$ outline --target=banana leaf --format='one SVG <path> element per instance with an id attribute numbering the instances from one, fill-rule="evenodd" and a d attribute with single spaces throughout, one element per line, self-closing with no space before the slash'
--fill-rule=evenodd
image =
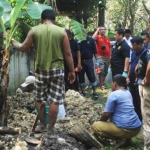
<path id="1" fill-rule="evenodd" d="M 78 22 L 74 20 L 72 20 L 69 25 L 72 30 L 74 34 L 76 39 L 80 41 L 85 40 L 86 40 L 86 35 L 87 37 L 86 32 L 84 26 Z"/>
<path id="2" fill-rule="evenodd" d="M 41 18 L 41 14 L 43 10 L 48 9 L 52 10 L 52 7 L 45 4 L 42 4 L 37 2 L 33 2 L 33 3 L 28 4 L 27 8 L 27 12 L 30 17 L 36 20 Z"/>
<path id="3" fill-rule="evenodd" d="M 11 28 L 13 29 L 15 23 L 19 13 L 24 4 L 25 4 L 26 0 L 17 0 L 17 4 L 16 5 L 11 12 L 11 20 L 10 25 L 11 23 Z"/>

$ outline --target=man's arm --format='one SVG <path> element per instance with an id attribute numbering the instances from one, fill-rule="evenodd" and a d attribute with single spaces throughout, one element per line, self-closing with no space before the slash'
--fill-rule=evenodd
<path id="1" fill-rule="evenodd" d="M 129 69 L 129 58 L 127 58 L 129 57 L 125 58 L 124 69 L 124 71 L 128 71 Z"/>
<path id="2" fill-rule="evenodd" d="M 77 57 L 78 65 L 77 63 L 78 71 L 81 71 L 82 67 L 81 66 L 81 55 L 80 51 L 77 51 Z"/>
<path id="3" fill-rule="evenodd" d="M 93 35 L 92 38 L 96 40 L 96 37 L 100 29 L 99 26 Z"/>
<path id="4" fill-rule="evenodd" d="M 100 121 L 107 121 L 109 118 L 110 120 L 110 118 L 112 114 L 113 113 L 107 112 L 103 112 L 102 116 L 100 117 Z"/>
<path id="5" fill-rule="evenodd" d="M 150 59 L 147 65 L 147 68 L 145 77 L 142 82 L 142 86 L 143 85 L 150 83 Z"/>
<path id="6" fill-rule="evenodd" d="M 69 69 L 68 80 L 70 80 L 70 83 L 73 83 L 75 80 L 74 65 L 72 56 L 69 42 L 68 37 L 65 31 L 64 33 L 63 40 L 63 44 L 62 42 L 64 56 Z"/>
<path id="7" fill-rule="evenodd" d="M 29 31 L 27 36 L 23 43 L 20 43 L 13 39 L 12 40 L 12 45 L 18 50 L 22 52 L 24 52 L 28 51 L 31 46 L 32 46 L 33 42 L 33 32 L 31 28 L 30 31 Z"/>

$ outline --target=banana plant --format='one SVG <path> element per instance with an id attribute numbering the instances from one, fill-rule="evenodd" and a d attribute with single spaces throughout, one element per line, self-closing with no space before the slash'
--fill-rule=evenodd
<path id="1" fill-rule="evenodd" d="M 41 3 L 34 2 L 31 0 L 28 1 L 28 4 L 26 0 L 16 0 L 16 5 L 13 9 L 10 4 L 7 0 L 1 0 L 0 3 L 0 29 L 3 33 L 5 38 L 5 48 L 3 56 L 2 66 L 1 73 L 1 83 L 0 98 L 3 99 L 3 103 L 2 116 L 0 116 L 0 120 L 2 120 L 1 124 L 5 126 L 7 126 L 7 93 L 9 81 L 9 72 L 10 54 L 10 49 L 9 51 L 11 40 L 19 24 L 16 24 L 16 23 L 17 18 L 21 15 L 18 15 L 22 13 L 21 10 L 25 5 L 26 7 L 26 11 L 25 13 L 30 15 L 31 18 L 37 20 L 35 19 L 40 19 L 41 12 L 45 9 L 52 9 L 51 7 L 44 4 L 39 4 Z M 9 37 L 7 34 L 6 31 L 6 26 L 9 25 L 10 27 Z"/>
<path id="2" fill-rule="evenodd" d="M 1 72 L 1 85 L 0 96 L 3 101 L 3 106 L 1 118 L 2 122 L 1 123 L 2 125 L 7 126 L 7 95 L 9 80 L 9 72 L 10 54 L 9 48 L 11 40 L 11 39 L 14 33 L 18 26 L 19 25 L 15 25 L 16 20 L 19 13 L 23 5 L 25 4 L 26 0 L 18 0 L 15 7 L 13 8 L 11 8 L 11 6 L 9 2 L 5 0 L 1 0 L 0 3 L 0 25 L 5 38 L 5 49 L 3 55 L 2 65 Z M 9 33 L 9 36 L 7 35 L 6 30 L 5 24 L 8 20 L 10 23 L 10 27 L 11 29 Z"/>
<path id="3" fill-rule="evenodd" d="M 11 40 L 13 36 L 19 25 L 19 23 L 16 24 L 16 21 L 21 14 L 27 14 L 34 20 L 39 20 L 41 16 L 41 12 L 45 9 L 52 9 L 51 7 L 45 4 L 41 4 L 37 2 L 33 2 L 32 0 L 25 1 L 27 0 L 16 0 L 16 5 L 13 9 L 10 4 L 7 0 L 0 0 L 0 31 L 2 31 L 4 35 L 5 39 L 5 49 L 3 54 L 3 58 L 1 72 L 0 94 L 0 98 L 3 99 L 3 103 L 2 116 L 0 114 L 0 120 L 2 120 L 1 124 L 4 126 L 7 126 L 7 95 L 9 80 L 9 75 L 10 55 L 10 46 Z M 86 33 L 83 26 L 79 23 L 73 20 L 71 20 L 70 23 L 70 27 L 78 40 L 85 40 L 86 36 Z M 8 35 L 6 32 L 6 27 L 8 26 L 10 27 L 9 36 Z M 21 9 L 24 8 L 25 5 L 26 7 L 25 12 L 22 12 Z"/>
<path id="4" fill-rule="evenodd" d="M 69 25 L 75 36 L 75 38 L 79 40 L 80 41 L 85 40 L 87 35 L 86 36 L 86 32 L 84 26 L 78 22 L 74 20 L 71 20 L 69 24 Z"/>

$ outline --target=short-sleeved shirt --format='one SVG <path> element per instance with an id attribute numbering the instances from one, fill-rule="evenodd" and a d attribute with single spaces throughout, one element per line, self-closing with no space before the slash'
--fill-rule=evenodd
<path id="1" fill-rule="evenodd" d="M 106 58 L 110 58 L 111 51 L 111 47 L 110 40 L 107 36 L 102 37 L 104 36 L 97 35 L 96 38 L 96 47 L 98 56 L 101 56 Z M 105 46 L 105 49 L 102 49 L 102 46 Z"/>
<path id="2" fill-rule="evenodd" d="M 140 57 L 145 50 L 144 48 L 139 52 L 133 51 L 131 55 L 130 68 L 130 76 L 135 76 L 135 68 L 138 63 Z"/>
<path id="3" fill-rule="evenodd" d="M 70 46 L 72 54 L 74 61 L 75 62 L 77 62 L 77 51 L 80 51 L 80 48 L 77 40 L 75 39 L 70 39 L 69 42 L 70 42 Z"/>
<path id="4" fill-rule="evenodd" d="M 97 54 L 95 40 L 93 38 L 89 37 L 87 37 L 86 40 L 84 40 L 79 43 L 81 55 L 81 59 L 92 59 L 93 58 L 93 54 Z"/>
<path id="5" fill-rule="evenodd" d="M 125 60 L 126 58 L 130 58 L 130 48 L 128 44 L 127 44 L 125 40 L 123 40 L 123 41 L 119 43 L 120 44 L 115 43 L 112 50 L 111 63 L 112 72 L 116 72 L 115 74 L 119 73 L 124 71 L 124 66 Z"/>
<path id="6" fill-rule="evenodd" d="M 111 93 L 108 97 L 105 108 L 104 112 L 108 112 L 112 113 L 112 115 L 110 119 L 112 123 L 113 122 L 117 127 L 128 129 L 132 129 L 141 126 L 141 122 L 138 117 L 138 116 L 135 111 L 134 108 L 132 97 L 131 93 L 128 90 L 124 89 L 120 89 L 122 90 L 117 90 Z"/>
<path id="7" fill-rule="evenodd" d="M 142 84 L 141 83 L 145 76 L 148 62 L 150 61 L 150 49 L 145 50 L 143 53 L 142 53 L 140 57 L 137 65 L 138 71 L 138 76 L 137 74 L 138 78 L 138 84 Z"/>

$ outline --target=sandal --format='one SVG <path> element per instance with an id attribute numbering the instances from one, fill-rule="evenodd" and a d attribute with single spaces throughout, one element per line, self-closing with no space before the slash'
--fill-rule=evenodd
<path id="1" fill-rule="evenodd" d="M 102 90 L 106 89 L 105 85 L 104 83 L 101 87 Z"/>

